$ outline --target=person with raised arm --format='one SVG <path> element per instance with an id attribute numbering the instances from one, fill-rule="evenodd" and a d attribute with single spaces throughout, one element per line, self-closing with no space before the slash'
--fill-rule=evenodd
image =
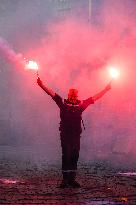
<path id="1" fill-rule="evenodd" d="M 82 114 L 85 109 L 91 104 L 94 104 L 95 101 L 99 99 L 106 93 L 111 89 L 111 82 L 102 90 L 98 93 L 96 95 L 92 96 L 87 99 L 83 100 L 79 100 L 78 97 L 78 90 L 76 89 L 69 89 L 68 95 L 67 99 L 64 99 L 56 93 L 41 81 L 41 80 L 38 75 L 37 81 L 38 85 L 49 95 L 52 97 L 52 98 L 56 103 L 60 109 L 60 127 L 59 125 L 60 136 L 62 151 L 62 171 L 63 179 L 59 187 L 62 188 L 66 188 L 70 187 L 75 188 L 80 188 L 80 184 L 76 181 L 77 161 L 78 162 L 80 147 L 80 139 L 82 131 L 82 125 L 81 127 L 82 118 Z"/>

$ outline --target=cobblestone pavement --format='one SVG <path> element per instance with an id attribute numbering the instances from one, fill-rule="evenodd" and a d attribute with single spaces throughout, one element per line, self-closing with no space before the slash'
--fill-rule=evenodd
<path id="1" fill-rule="evenodd" d="M 98 205 L 105 204 L 103 205 L 111 204 L 115 204 L 120 205 L 124 204 L 131 205 L 136 205 L 136 176 L 122 176 L 118 174 L 111 171 L 104 171 L 101 169 L 90 169 L 90 165 L 83 165 L 79 166 L 77 176 L 77 180 L 81 183 L 81 188 L 77 189 L 69 188 L 61 189 L 57 187 L 61 181 L 61 171 L 57 167 L 53 166 L 49 166 L 45 168 L 39 169 L 35 166 L 23 169 L 19 169 L 15 163 L 12 167 L 7 163 L 0 163 L 0 205 L 4 204 L 7 205 L 18 205 L 22 204 L 27 205 L 33 204 L 42 205 L 44 204 L 49 205 Z"/>

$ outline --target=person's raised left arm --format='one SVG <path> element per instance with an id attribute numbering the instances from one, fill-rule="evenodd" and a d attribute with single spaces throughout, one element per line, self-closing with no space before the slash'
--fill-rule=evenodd
<path id="1" fill-rule="evenodd" d="M 99 99 L 106 93 L 111 89 L 111 81 L 103 90 L 96 94 L 92 97 L 93 101 L 95 101 Z"/>

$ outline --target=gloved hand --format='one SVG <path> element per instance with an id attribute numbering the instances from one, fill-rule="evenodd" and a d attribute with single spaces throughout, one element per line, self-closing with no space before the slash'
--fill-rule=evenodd
<path id="1" fill-rule="evenodd" d="M 38 75 L 37 80 L 38 85 L 42 85 L 42 82 L 39 76 Z"/>
<path id="2" fill-rule="evenodd" d="M 105 88 L 106 92 L 107 91 L 111 89 L 111 81 Z"/>

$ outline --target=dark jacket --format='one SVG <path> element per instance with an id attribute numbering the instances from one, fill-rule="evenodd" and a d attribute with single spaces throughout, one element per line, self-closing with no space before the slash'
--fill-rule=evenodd
<path id="1" fill-rule="evenodd" d="M 53 99 L 56 103 L 60 109 L 60 116 L 61 120 L 60 123 L 60 131 L 69 134 L 79 133 L 79 135 L 82 131 L 81 124 L 82 117 L 82 113 L 89 105 L 94 103 L 93 99 L 91 97 L 87 99 L 82 101 L 78 100 L 77 99 L 77 103 L 73 104 L 68 101 L 69 100 L 64 99 L 64 100 L 57 94 L 55 94 L 55 97 Z"/>

